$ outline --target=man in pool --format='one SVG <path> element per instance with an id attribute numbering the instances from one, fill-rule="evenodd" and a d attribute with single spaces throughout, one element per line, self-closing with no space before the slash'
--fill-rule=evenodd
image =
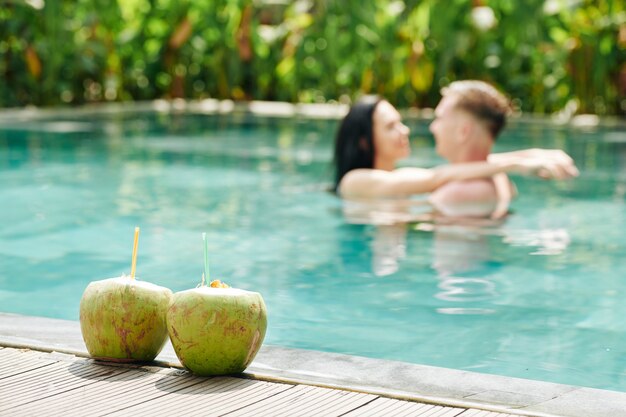
<path id="1" fill-rule="evenodd" d="M 505 124 L 510 108 L 508 99 L 492 86 L 482 81 L 468 80 L 454 82 L 442 90 L 442 98 L 435 110 L 435 118 L 429 128 L 435 139 L 437 153 L 452 164 L 461 164 L 473 162 L 492 162 L 500 164 L 506 163 L 506 158 L 514 158 L 524 155 L 530 156 L 539 150 L 530 150 L 500 154 L 492 154 L 492 147 Z M 431 194 L 429 201 L 441 214 L 450 217 L 500 217 L 506 213 L 509 203 L 515 192 L 506 175 L 500 174 L 490 178 L 486 178 L 452 181 L 440 187 Z M 554 176 L 562 178 L 576 176 L 578 172 L 574 165 L 565 164 L 561 167 L 556 165 L 562 172 L 551 173 L 538 171 L 539 176 Z M 541 150 L 542 154 L 551 151 Z"/>

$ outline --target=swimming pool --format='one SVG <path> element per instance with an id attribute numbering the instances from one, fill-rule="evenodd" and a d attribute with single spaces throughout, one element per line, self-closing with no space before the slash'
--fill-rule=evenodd
<path id="1" fill-rule="evenodd" d="M 514 213 L 503 226 L 430 228 L 428 224 L 384 226 L 350 224 L 342 214 L 340 202 L 325 189 L 331 178 L 331 146 L 336 120 L 255 117 L 247 113 L 212 115 L 131 112 L 5 120 L 0 127 L 0 311 L 78 320 L 78 301 L 88 282 L 129 272 L 134 225 L 141 226 L 137 276 L 177 291 L 198 285 L 203 268 L 201 232 L 208 232 L 212 277 L 222 279 L 234 286 L 261 291 L 269 310 L 268 344 L 345 353 L 616 390 L 626 391 L 626 305 L 621 301 L 626 291 L 626 134 L 620 127 L 584 128 L 525 122 L 516 123 L 501 137 L 497 150 L 536 146 L 564 148 L 575 157 L 583 174 L 576 181 L 552 182 L 516 177 L 520 196 L 513 205 Z M 406 163 L 428 166 L 438 163 L 425 121 L 411 120 L 413 155 Z"/>

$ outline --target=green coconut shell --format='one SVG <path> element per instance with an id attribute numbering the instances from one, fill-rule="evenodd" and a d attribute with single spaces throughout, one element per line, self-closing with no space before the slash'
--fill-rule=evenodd
<path id="1" fill-rule="evenodd" d="M 84 292 L 80 302 L 80 322 L 82 335 L 89 354 L 96 359 L 124 362 L 135 362 L 152 361 L 159 354 L 167 339 L 167 330 L 165 317 L 172 294 L 170 289 L 127 277 L 120 277 L 91 282 Z"/>
<path id="2" fill-rule="evenodd" d="M 264 339 L 267 326 L 266 306 L 262 297 L 259 293 L 232 288 L 221 288 L 201 287 L 175 293 L 172 298 L 167 314 L 167 328 L 176 354 L 183 365 L 195 374 L 205 376 L 240 373 L 252 362 Z"/>

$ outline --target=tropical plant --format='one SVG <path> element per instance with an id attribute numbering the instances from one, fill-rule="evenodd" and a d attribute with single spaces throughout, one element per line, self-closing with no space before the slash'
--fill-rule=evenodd
<path id="1" fill-rule="evenodd" d="M 626 114 L 626 5 L 619 0 L 448 0 L 378 0 L 368 1 L 294 0 L 126 0 L 122 1 L 86 0 L 4 0 L 0 2 L 0 71 L 4 82 L 0 84 L 0 106 L 79 104 L 89 102 L 185 98 L 192 99 L 279 100 L 297 102 L 345 101 L 363 93 L 381 93 L 400 107 L 429 107 L 439 100 L 439 89 L 455 79 L 477 78 L 491 82 L 510 94 L 521 110 L 542 113 L 554 112 L 564 109 L 601 114 Z"/>

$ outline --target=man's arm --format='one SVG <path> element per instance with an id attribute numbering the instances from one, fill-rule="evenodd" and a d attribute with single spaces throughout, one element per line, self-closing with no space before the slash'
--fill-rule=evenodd
<path id="1" fill-rule="evenodd" d="M 561 161 L 543 158 L 512 157 L 498 158 L 493 161 L 486 161 L 459 163 L 438 166 L 432 169 L 410 168 L 402 168 L 391 171 L 372 169 L 356 169 L 346 173 L 339 186 L 339 194 L 345 198 L 401 198 L 416 194 L 420 194 L 432 192 L 443 185 L 453 181 L 458 181 L 489 178 L 497 174 L 512 172 L 529 175 L 538 174 L 543 170 L 547 170 L 554 178 L 558 178 L 563 168 Z"/>
<path id="2" fill-rule="evenodd" d="M 513 183 L 510 180 L 506 174 L 498 174 L 493 177 L 493 181 L 497 197 L 497 203 L 495 209 L 490 215 L 491 219 L 500 219 L 506 216 L 511 202 L 517 195 L 517 189 Z"/>
<path id="3" fill-rule="evenodd" d="M 340 195 L 345 198 L 403 198 L 411 195 L 429 193 L 434 191 L 443 185 L 453 181 L 488 178 L 501 172 L 527 172 L 528 168 L 519 164 L 517 160 L 510 160 L 494 163 L 485 161 L 442 165 L 431 169 L 414 168 L 410 167 L 397 169 L 393 171 L 388 171 L 372 169 L 356 169 L 349 172 L 345 175 L 340 184 L 339 191 Z"/>
<path id="4" fill-rule="evenodd" d="M 565 179 L 579 176 L 579 172 L 572 158 L 562 150 L 556 149 L 548 149 L 533 148 L 522 150 L 490 154 L 488 158 L 488 162 L 499 163 L 513 163 L 517 161 L 525 161 L 530 164 L 535 164 L 537 169 L 535 174 L 542 178 Z M 541 167 L 542 163 L 545 166 Z"/>

